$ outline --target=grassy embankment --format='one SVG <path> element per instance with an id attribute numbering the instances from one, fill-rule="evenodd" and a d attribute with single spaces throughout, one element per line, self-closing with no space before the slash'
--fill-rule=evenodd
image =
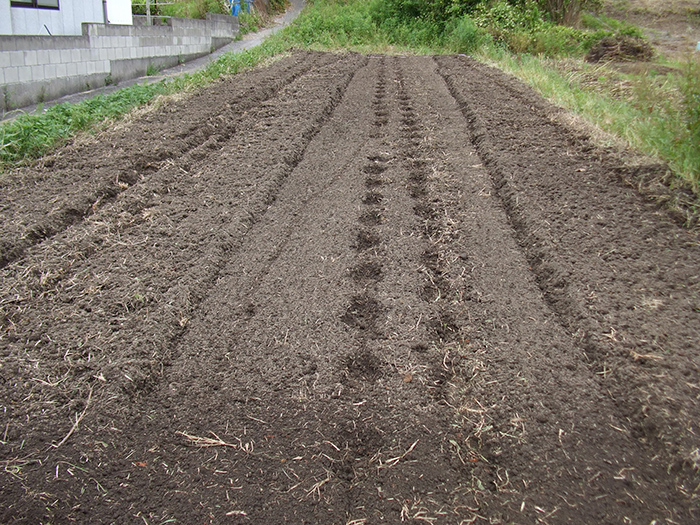
<path id="1" fill-rule="evenodd" d="M 642 152 L 667 162 L 676 177 L 670 183 L 691 188 L 697 196 L 700 183 L 700 68 L 696 62 L 670 63 L 660 59 L 636 73 L 625 73 L 604 64 L 589 64 L 584 59 L 587 52 L 605 37 L 643 37 L 639 28 L 599 15 L 552 9 L 552 5 L 578 3 L 574 0 L 511 1 L 453 0 L 310 0 L 306 10 L 294 24 L 255 49 L 234 55 L 226 55 L 196 74 L 148 85 L 134 86 L 78 104 L 54 106 L 41 115 L 26 116 L 0 127 L 0 163 L 9 166 L 44 154 L 76 132 L 122 116 L 133 108 L 151 101 L 158 96 L 194 89 L 223 76 L 232 74 L 295 47 L 329 50 L 346 49 L 363 52 L 414 53 L 468 53 L 519 76 L 556 103 L 580 115 L 600 128 L 623 139 Z M 577 22 L 579 29 L 553 23 L 556 18 Z"/>

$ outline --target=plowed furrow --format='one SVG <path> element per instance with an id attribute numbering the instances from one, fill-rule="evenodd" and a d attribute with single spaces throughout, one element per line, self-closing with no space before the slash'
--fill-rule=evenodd
<path id="1" fill-rule="evenodd" d="M 1 387 L 10 444 L 3 451 L 6 458 L 35 454 L 62 437 L 55 432 L 68 432 L 75 406 L 62 403 L 72 397 L 83 407 L 90 398 L 97 428 L 107 425 L 127 399 L 134 399 L 155 388 L 173 352 L 172 346 L 216 281 L 229 254 L 239 249 L 250 227 L 263 217 L 290 173 L 304 156 L 304 151 L 333 110 L 363 57 L 349 56 L 327 61 L 279 92 L 273 100 L 252 110 L 241 131 L 211 155 L 218 160 L 193 165 L 187 174 L 176 166 L 160 170 L 150 179 L 127 192 L 86 221 L 28 251 L 25 258 L 3 269 L 3 331 L 4 369 L 9 374 Z M 66 423 L 52 432 L 46 428 L 55 424 L 57 417 Z M 272 152 L 258 147 L 278 143 Z"/>
<path id="2" fill-rule="evenodd" d="M 20 178 L 9 176 L 3 181 L 1 198 L 3 203 L 0 215 L 0 268 L 22 256 L 27 248 L 55 235 L 110 203 L 123 191 L 148 179 L 156 172 L 176 164 L 186 172 L 194 162 L 202 162 L 243 125 L 246 112 L 268 99 L 311 69 L 336 59 L 329 55 L 308 53 L 297 55 L 294 59 L 277 63 L 270 68 L 256 70 L 243 82 L 222 81 L 231 89 L 207 88 L 182 100 L 168 101 L 166 107 L 141 118 L 141 123 L 99 134 L 95 139 L 86 139 L 40 162 L 36 169 L 22 174 Z M 57 183 L 64 188 L 58 195 L 54 190 Z"/>
<path id="3" fill-rule="evenodd" d="M 457 58 L 438 59 L 442 73 L 474 129 L 474 141 L 487 166 L 544 296 L 564 327 L 572 334 L 601 380 L 601 387 L 610 391 L 625 422 L 625 431 L 653 446 L 666 468 L 677 471 L 693 465 L 692 457 L 698 446 L 695 429 L 700 416 L 690 384 L 679 384 L 677 379 L 698 373 L 698 355 L 688 351 L 700 337 L 700 323 L 694 306 L 699 290 L 697 236 L 678 228 L 669 217 L 616 179 L 616 161 L 595 150 L 591 144 L 548 120 L 542 103 L 522 104 L 530 95 L 509 85 L 514 82 L 483 66 Z M 467 76 L 460 74 L 466 65 L 473 66 L 478 74 Z M 695 491 L 690 481 L 683 490 Z M 541 166 L 550 166 L 543 175 Z"/>
<path id="4" fill-rule="evenodd" d="M 0 346 L 3 460 L 0 521 L 120 523 L 421 523 L 693 523 L 693 442 L 696 378 L 697 248 L 692 237 L 611 177 L 615 162 L 549 118 L 546 104 L 505 76 L 465 58 L 300 54 L 201 92 L 177 134 L 166 109 L 152 114 L 177 150 L 140 180 L 61 232 L 39 241 L 2 269 Z M 266 93 L 256 99 L 250 90 L 257 81 Z M 231 100 L 246 91 L 248 101 Z"/>

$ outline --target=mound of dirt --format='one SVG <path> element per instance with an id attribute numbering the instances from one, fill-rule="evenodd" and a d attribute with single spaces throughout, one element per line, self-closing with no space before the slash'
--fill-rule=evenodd
<path id="1" fill-rule="evenodd" d="M 602 39 L 599 43 L 592 47 L 586 58 L 588 62 L 595 63 L 603 61 L 650 61 L 653 57 L 655 53 L 652 45 L 642 39 L 621 35 Z"/>

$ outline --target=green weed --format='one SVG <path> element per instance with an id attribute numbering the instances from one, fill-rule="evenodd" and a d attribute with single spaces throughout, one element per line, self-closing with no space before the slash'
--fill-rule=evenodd
<path id="1" fill-rule="evenodd" d="M 473 19 L 465 15 L 459 18 L 454 19 L 447 24 L 446 29 L 445 43 L 451 51 L 458 53 L 470 54 L 483 47 L 494 43 L 491 35 L 476 25 Z"/>

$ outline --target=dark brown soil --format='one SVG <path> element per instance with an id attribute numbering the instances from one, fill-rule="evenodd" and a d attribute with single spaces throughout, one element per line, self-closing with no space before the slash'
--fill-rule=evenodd
<path id="1" fill-rule="evenodd" d="M 0 523 L 339 523 L 698 523 L 700 403 L 700 239 L 624 182 L 630 177 L 613 155 L 551 120 L 552 108 L 515 80 L 464 57 L 371 57 L 300 52 L 267 66 L 216 84 L 67 147 L 33 167 L 2 176 L 0 359 L 2 418 Z"/>
<path id="2" fill-rule="evenodd" d="M 605 38 L 592 47 L 586 57 L 586 61 L 594 63 L 605 61 L 650 61 L 654 55 L 653 47 L 647 42 L 641 39 L 620 35 L 617 36 Z"/>

